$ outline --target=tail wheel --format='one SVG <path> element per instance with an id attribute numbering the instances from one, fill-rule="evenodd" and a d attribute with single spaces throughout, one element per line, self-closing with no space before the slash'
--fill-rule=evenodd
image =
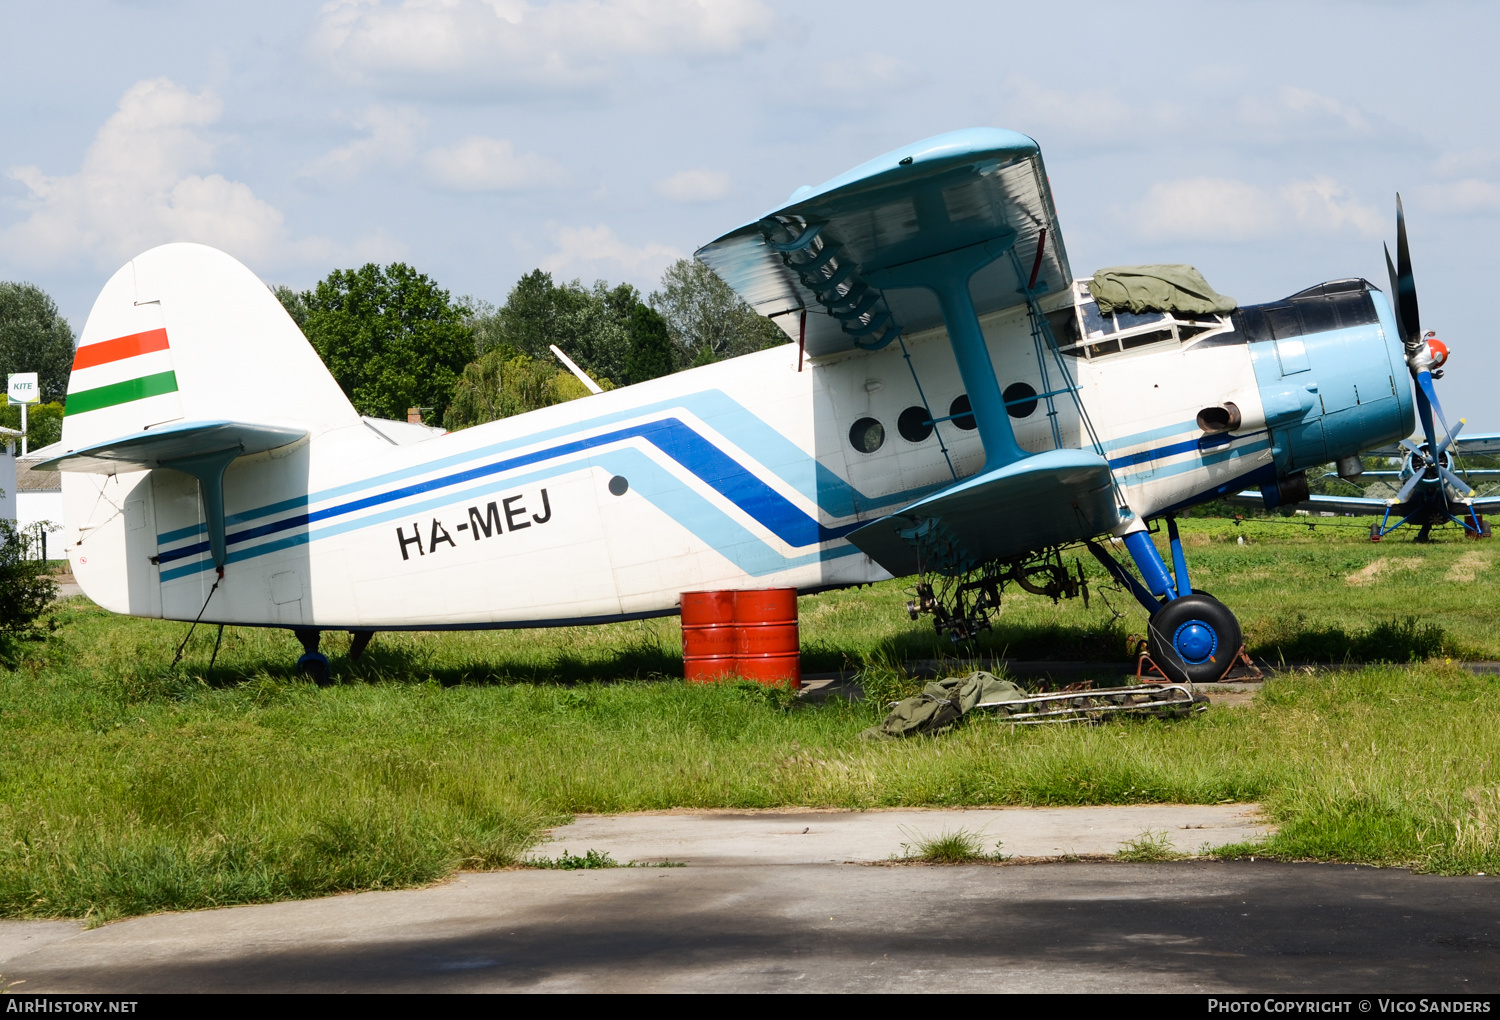
<path id="1" fill-rule="evenodd" d="M 1206 594 L 1195 592 L 1167 603 L 1151 617 L 1148 627 L 1148 649 L 1152 658 L 1166 675 L 1175 682 L 1216 682 L 1229 668 L 1242 643 L 1242 632 L 1236 617 L 1223 603 Z"/>

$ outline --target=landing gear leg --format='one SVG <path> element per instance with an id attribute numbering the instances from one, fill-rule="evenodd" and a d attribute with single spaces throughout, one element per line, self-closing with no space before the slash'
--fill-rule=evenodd
<path id="1" fill-rule="evenodd" d="M 351 631 L 351 642 L 348 654 L 350 661 L 356 661 L 360 658 L 373 636 L 374 631 Z"/>
<path id="2" fill-rule="evenodd" d="M 1191 588 L 1175 518 L 1166 518 L 1176 577 L 1169 569 L 1145 529 L 1126 535 L 1125 543 L 1151 594 L 1161 599 L 1153 606 L 1141 601 L 1152 613 L 1148 626 L 1148 652 L 1167 678 L 1177 682 L 1213 682 L 1219 680 L 1238 658 L 1242 645 L 1242 630 L 1234 614 L 1216 598 Z"/>
<path id="3" fill-rule="evenodd" d="M 299 671 L 305 674 L 320 686 L 327 686 L 331 681 L 329 659 L 318 650 L 321 634 L 320 630 L 309 628 L 295 628 L 294 633 L 303 646 L 305 652 L 298 660 L 297 666 Z"/>

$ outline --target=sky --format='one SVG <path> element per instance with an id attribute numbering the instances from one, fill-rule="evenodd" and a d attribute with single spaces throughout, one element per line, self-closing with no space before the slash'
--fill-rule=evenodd
<path id="1" fill-rule="evenodd" d="M 990 125 L 1022 131 L 1041 143 L 1074 273 L 1123 263 L 1189 262 L 1242 304 L 1273 300 L 1323 280 L 1359 275 L 1386 287 L 1381 241 L 1394 241 L 1395 193 L 1404 199 L 1424 328 L 1436 329 L 1454 353 L 1440 393 L 1451 417 L 1468 416 L 1471 429 L 1500 430 L 1492 382 L 1500 371 L 1500 340 L 1489 335 L 1500 197 L 1499 4 L 1448 2 L 1045 3 L 726 0 L 261 0 L 254 4 L 125 0 L 62 3 L 5 0 L 6 58 L 0 65 L 0 279 L 32 282 L 50 292 L 78 331 L 105 280 L 131 257 L 159 243 L 190 239 L 227 250 L 268 282 L 306 288 L 335 268 L 405 260 L 454 293 L 500 304 L 519 276 L 539 266 L 564 279 L 627 281 L 649 293 L 667 264 L 816 183 L 900 145 L 963 126 Z"/>

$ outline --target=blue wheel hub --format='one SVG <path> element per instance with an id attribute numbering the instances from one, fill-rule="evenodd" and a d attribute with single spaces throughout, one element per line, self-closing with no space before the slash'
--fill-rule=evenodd
<path id="1" fill-rule="evenodd" d="M 1191 665 L 1197 665 L 1209 661 L 1217 650 L 1218 637 L 1213 627 L 1202 620 L 1190 620 L 1179 626 L 1173 636 L 1172 643 L 1174 649 L 1183 661 Z"/>

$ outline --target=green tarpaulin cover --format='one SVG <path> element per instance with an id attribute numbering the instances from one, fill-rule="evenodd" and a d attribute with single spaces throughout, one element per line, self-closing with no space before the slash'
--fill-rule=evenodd
<path id="1" fill-rule="evenodd" d="M 1089 288 L 1102 313 L 1107 315 L 1117 311 L 1144 312 L 1153 311 L 1194 315 L 1229 313 L 1237 307 L 1236 299 L 1217 293 L 1193 266 L 1179 264 L 1109 267 L 1095 272 Z"/>
<path id="2" fill-rule="evenodd" d="M 911 736 L 921 733 L 931 733 L 947 728 L 978 704 L 1018 700 L 1029 696 L 1023 689 L 1010 681 L 998 678 L 987 672 L 979 671 L 963 677 L 952 677 L 926 684 L 921 694 L 897 703 L 882 723 L 865 731 L 862 735 L 867 739 L 881 739 Z"/>

